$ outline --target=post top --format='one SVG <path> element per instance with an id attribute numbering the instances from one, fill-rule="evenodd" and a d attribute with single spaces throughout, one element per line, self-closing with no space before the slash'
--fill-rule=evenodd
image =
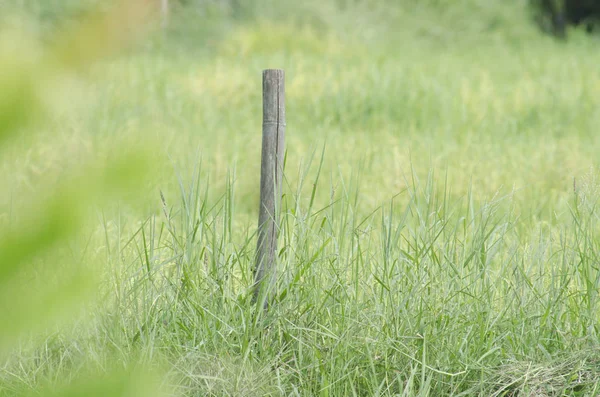
<path id="1" fill-rule="evenodd" d="M 279 73 L 283 74 L 284 72 L 284 70 L 282 69 L 264 69 L 263 72 L 263 74 L 267 74 L 274 73 L 278 74 Z"/>

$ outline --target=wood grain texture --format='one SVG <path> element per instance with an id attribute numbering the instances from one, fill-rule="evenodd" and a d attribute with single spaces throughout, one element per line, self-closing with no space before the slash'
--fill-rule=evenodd
<path id="1" fill-rule="evenodd" d="M 266 308 L 268 304 L 268 297 L 274 283 L 276 276 L 277 246 L 283 167 L 285 144 L 285 95 L 284 70 L 267 69 L 263 71 L 263 114 L 260 198 L 257 247 L 256 256 L 254 299 L 262 304 Z"/>

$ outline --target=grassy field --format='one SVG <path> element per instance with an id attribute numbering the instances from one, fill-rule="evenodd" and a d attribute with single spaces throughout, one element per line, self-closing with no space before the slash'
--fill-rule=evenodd
<path id="1" fill-rule="evenodd" d="M 84 77 L 69 77 L 54 94 L 53 117 L 3 146 L 0 219 L 7 229 L 31 199 L 44 194 L 90 157 L 105 158 L 120 147 L 148 141 L 155 144 L 143 183 L 126 193 L 128 201 L 86 206 L 86 224 L 41 262 L 66 254 L 81 266 L 100 269 L 102 283 L 89 303 L 62 316 L 64 321 L 23 336 L 12 347 L 0 350 L 0 394 L 8 396 L 33 395 L 38 387 L 74 378 L 88 367 L 106 369 L 111 363 L 128 368 L 143 363 L 165 373 L 162 383 L 168 395 L 432 396 L 600 396 L 600 230 L 598 225 L 600 92 L 598 39 L 573 30 L 565 43 L 540 34 L 530 21 L 524 1 L 306 1 L 300 5 L 272 0 L 254 0 L 237 12 L 211 5 L 174 10 L 169 29 L 151 34 L 128 52 L 95 65 Z M 250 302 L 257 216 L 261 137 L 261 70 L 280 67 L 286 70 L 287 146 L 278 275 L 274 301 L 266 315 L 258 315 Z M 42 44 L 79 2 L 14 1 L 10 9 L 29 16 L 31 30 Z"/>

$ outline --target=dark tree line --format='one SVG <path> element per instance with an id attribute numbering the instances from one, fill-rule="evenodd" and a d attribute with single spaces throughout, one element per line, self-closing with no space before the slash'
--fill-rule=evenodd
<path id="1" fill-rule="evenodd" d="M 600 21 L 600 0 L 530 0 L 535 13 L 536 21 L 543 30 L 550 32 L 556 36 L 562 38 L 566 38 L 566 30 L 568 26 L 573 26 L 584 25 L 586 29 L 589 33 L 593 32 Z"/>

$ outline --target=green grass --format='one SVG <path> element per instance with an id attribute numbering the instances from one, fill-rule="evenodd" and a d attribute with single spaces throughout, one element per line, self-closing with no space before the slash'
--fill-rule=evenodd
<path id="1" fill-rule="evenodd" d="M 149 140 L 161 144 L 148 167 L 149 181 L 132 193 L 133 203 L 91 208 L 88 226 L 64 245 L 71 256 L 100 267 L 104 277 L 97 299 L 67 324 L 35 334 L 1 356 L 0 394 L 25 395 L 41 385 L 72 378 L 87 367 L 131 366 L 140 361 L 163 370 L 168 391 L 181 395 L 422 396 L 593 396 L 600 394 L 600 256 L 597 201 L 600 110 L 600 83 L 598 39 L 573 30 L 566 44 L 537 33 L 521 2 L 471 0 L 408 2 L 307 2 L 300 6 L 255 0 L 235 14 L 215 8 L 190 9 L 174 17 L 170 31 L 156 33 L 131 52 L 93 67 L 90 78 L 56 94 L 61 111 L 47 124 L 35 126 L 35 139 L 14 139 L 2 154 L 2 184 L 11 194 L 1 198 L 0 215 L 7 226 L 19 213 L 21 200 L 54 183 L 88 156 L 107 156 L 115 146 Z M 261 69 L 285 68 L 287 99 L 287 149 L 277 285 L 269 312 L 260 315 L 251 304 L 252 268 L 255 252 L 261 136 Z M 41 3 L 27 9 L 39 19 L 40 35 L 53 29 Z M 50 9 L 61 16 L 59 4 Z"/>

